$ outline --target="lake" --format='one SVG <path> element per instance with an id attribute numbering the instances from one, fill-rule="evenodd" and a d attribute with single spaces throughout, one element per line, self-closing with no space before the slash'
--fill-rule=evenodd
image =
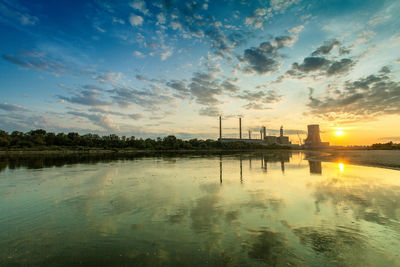
<path id="1" fill-rule="evenodd" d="M 306 153 L 272 151 L 267 153 L 249 153 L 221 155 L 163 155 L 42 157 L 0 159 L 0 266 L 69 266 L 74 265 L 91 266 L 348 266 L 400 266 L 400 172 L 396 170 L 352 165 L 342 162 L 329 162 L 309 161 Z"/>

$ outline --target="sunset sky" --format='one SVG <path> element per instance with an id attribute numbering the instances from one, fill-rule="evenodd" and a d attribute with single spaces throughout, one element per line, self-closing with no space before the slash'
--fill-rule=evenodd
<path id="1" fill-rule="evenodd" d="M 281 0 L 251 1 L 42 1 L 0 0 L 0 29 L 3 37 L 0 43 L 0 129 L 10 132 L 15 130 L 24 131 L 41 128 L 48 131 L 110 134 L 143 137 L 154 137 L 172 134 L 182 138 L 218 138 L 218 115 L 223 115 L 223 133 L 225 137 L 238 136 L 238 116 L 242 117 L 243 132 L 246 138 L 249 128 L 257 138 L 260 127 L 265 125 L 269 134 L 278 134 L 281 124 L 294 143 L 306 136 L 307 124 L 320 124 L 323 140 L 335 145 L 360 145 L 392 141 L 400 143 L 400 0 L 328 1 Z M 334 133 L 339 130 L 344 133 L 339 136 Z"/>

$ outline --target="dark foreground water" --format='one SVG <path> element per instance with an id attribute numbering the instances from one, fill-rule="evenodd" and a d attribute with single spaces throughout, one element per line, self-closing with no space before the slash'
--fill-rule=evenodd
<path id="1" fill-rule="evenodd" d="M 400 266 L 400 171 L 349 165 L 343 162 L 325 163 L 307 160 L 307 156 L 301 153 L 276 152 L 261 154 L 190 156 L 156 156 L 112 158 L 84 157 L 17 159 L 0 159 L 0 266 L 76 266 L 194 266 L 198 265 L 229 266 Z"/>

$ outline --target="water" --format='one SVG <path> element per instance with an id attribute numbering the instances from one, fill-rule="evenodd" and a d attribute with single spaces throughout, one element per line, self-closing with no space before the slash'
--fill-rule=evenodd
<path id="1" fill-rule="evenodd" d="M 103 266 L 194 266 L 198 265 L 225 266 L 400 266 L 400 171 L 351 165 L 342 162 L 328 163 L 307 160 L 307 155 L 295 152 L 276 152 L 229 155 L 136 156 L 117 158 L 97 156 L 0 160 L 0 266 L 31 266 L 40 265 L 53 266 L 90 265 Z"/>

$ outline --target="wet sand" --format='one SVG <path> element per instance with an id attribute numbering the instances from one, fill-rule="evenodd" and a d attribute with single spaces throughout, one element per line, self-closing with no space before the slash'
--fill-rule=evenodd
<path id="1" fill-rule="evenodd" d="M 400 170 L 400 150 L 347 150 L 343 151 L 333 150 L 327 150 L 325 151 L 304 151 L 306 155 L 306 159 L 319 161 L 340 162 L 352 164 L 368 166 L 381 167 Z"/>

